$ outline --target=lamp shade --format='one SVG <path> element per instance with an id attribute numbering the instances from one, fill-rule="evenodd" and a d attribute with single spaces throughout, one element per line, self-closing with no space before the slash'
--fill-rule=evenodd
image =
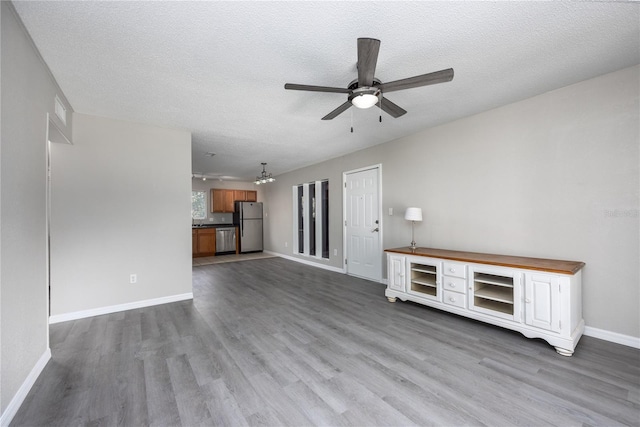
<path id="1" fill-rule="evenodd" d="M 408 207 L 405 213 L 405 220 L 416 221 L 422 221 L 422 209 L 417 207 Z"/>
<path id="2" fill-rule="evenodd" d="M 351 101 L 354 106 L 358 108 L 365 109 L 369 108 L 375 105 L 378 101 L 378 97 L 373 94 L 366 94 L 366 93 L 354 97 Z"/>

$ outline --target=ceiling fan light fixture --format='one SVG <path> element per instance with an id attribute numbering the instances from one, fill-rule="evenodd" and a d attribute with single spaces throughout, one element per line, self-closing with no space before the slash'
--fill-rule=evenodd
<path id="1" fill-rule="evenodd" d="M 349 101 L 356 107 L 361 109 L 365 109 L 370 108 L 377 104 L 380 98 L 381 93 L 379 89 L 371 87 L 363 87 L 354 89 L 352 93 L 349 97 Z"/>

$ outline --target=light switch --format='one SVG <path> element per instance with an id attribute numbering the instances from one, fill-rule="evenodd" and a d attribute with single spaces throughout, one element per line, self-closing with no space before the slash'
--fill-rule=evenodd
<path id="1" fill-rule="evenodd" d="M 392 216 L 393 214 L 393 209 L 391 206 L 388 211 L 389 211 L 389 216 Z"/>

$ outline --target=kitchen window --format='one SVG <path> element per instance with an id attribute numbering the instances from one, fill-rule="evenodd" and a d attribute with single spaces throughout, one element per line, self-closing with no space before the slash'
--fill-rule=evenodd
<path id="1" fill-rule="evenodd" d="M 322 180 L 308 183 L 300 184 L 293 187 L 294 242 L 293 247 L 294 253 L 319 258 L 329 258 L 329 189 L 328 180 Z"/>
<path id="2" fill-rule="evenodd" d="M 192 205 L 192 220 L 202 220 L 206 219 L 206 191 L 192 191 L 192 199 L 191 197 Z"/>

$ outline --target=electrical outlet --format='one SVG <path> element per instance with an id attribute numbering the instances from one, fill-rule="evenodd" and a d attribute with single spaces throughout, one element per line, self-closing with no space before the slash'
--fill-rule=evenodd
<path id="1" fill-rule="evenodd" d="M 393 214 L 393 209 L 391 206 L 388 210 L 389 214 L 389 216 L 392 216 Z"/>
<path id="2" fill-rule="evenodd" d="M 336 256 L 337 256 L 338 252 L 337 248 L 336 250 L 335 248 L 334 251 L 333 255 Z"/>
<path id="3" fill-rule="evenodd" d="M 288 242 L 285 242 L 284 244 L 285 248 L 288 247 Z"/>
<path id="4" fill-rule="evenodd" d="M 130 274 L 130 284 L 134 284 L 137 283 L 137 274 Z"/>

